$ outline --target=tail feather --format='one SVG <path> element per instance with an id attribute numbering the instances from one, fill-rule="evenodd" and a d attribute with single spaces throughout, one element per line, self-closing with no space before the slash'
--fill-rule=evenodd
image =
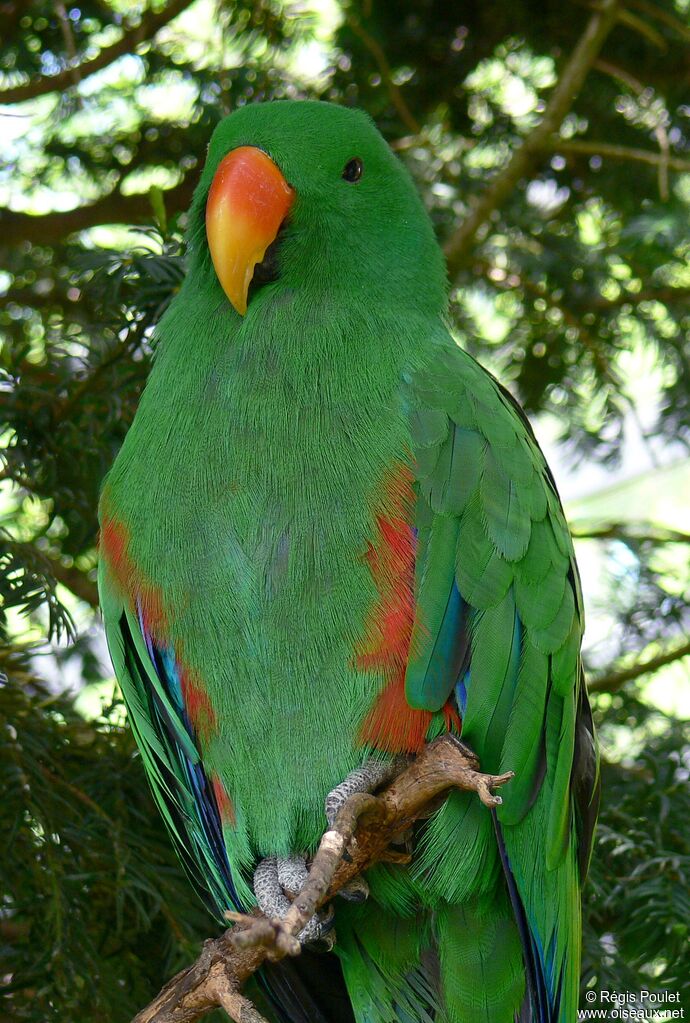
<path id="1" fill-rule="evenodd" d="M 499 891 L 458 905 L 439 906 L 435 914 L 435 928 L 439 947 L 444 1007 L 443 1023 L 508 1023 L 519 1017 L 525 990 L 525 977 L 521 957 L 520 941 L 509 903 L 504 893 Z"/>
<path id="2" fill-rule="evenodd" d="M 557 1023 L 560 1009 L 560 979 L 553 996 L 547 981 L 544 953 L 538 938 L 530 928 L 524 906 L 511 869 L 501 827 L 494 810 L 491 810 L 500 856 L 509 896 L 521 943 L 526 982 L 525 997 L 516 1023 Z"/>

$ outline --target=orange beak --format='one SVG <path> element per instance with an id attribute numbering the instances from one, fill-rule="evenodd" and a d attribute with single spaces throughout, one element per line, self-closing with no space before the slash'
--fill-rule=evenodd
<path id="1" fill-rule="evenodd" d="M 295 194 L 272 159 L 258 148 L 247 146 L 232 150 L 219 164 L 210 188 L 206 208 L 206 232 L 213 265 L 223 290 L 238 313 L 244 315 L 247 310 L 247 296 L 256 265 L 261 262 L 268 247 L 274 241 L 283 222 L 294 201 Z"/>

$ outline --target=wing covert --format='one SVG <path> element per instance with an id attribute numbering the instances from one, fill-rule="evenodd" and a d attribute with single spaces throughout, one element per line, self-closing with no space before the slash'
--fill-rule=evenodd
<path id="1" fill-rule="evenodd" d="M 435 364 L 411 383 L 412 425 L 421 513 L 420 556 L 426 565 L 418 580 L 416 631 L 430 633 L 434 649 L 441 634 L 438 606 L 450 604 L 455 584 L 461 617 L 471 636 L 469 664 L 449 664 L 444 688 L 439 682 L 439 671 L 419 656 L 420 642 L 414 643 L 406 680 L 408 696 L 414 706 L 437 707 L 467 673 L 463 732 L 489 771 L 516 769 L 516 779 L 506 788 L 499 818 L 504 824 L 518 824 L 533 805 L 548 767 L 554 784 L 553 817 L 549 823 L 549 861 L 554 862 L 563 854 L 568 823 L 568 792 L 575 753 L 575 722 L 582 705 L 579 654 L 584 615 L 572 543 L 555 485 L 528 421 L 509 393 L 468 355 L 450 343 L 440 346 Z M 455 538 L 455 572 L 437 563 L 434 573 L 435 587 L 425 585 L 434 548 L 448 547 L 448 536 Z"/>
<path id="2" fill-rule="evenodd" d="M 406 694 L 414 706 L 434 710 L 454 692 L 462 717 L 462 732 L 487 772 L 515 771 L 515 778 L 500 790 L 504 802 L 493 817 L 500 857 L 521 939 L 533 1019 L 546 1023 L 573 1016 L 577 999 L 580 929 L 579 890 L 588 864 L 598 804 L 598 759 L 580 659 L 584 612 L 572 543 L 555 484 L 527 418 L 512 397 L 491 375 L 448 339 L 439 344 L 435 363 L 408 383 L 417 474 L 418 571 L 416 581 L 416 618 L 406 676 Z M 462 661 L 447 659 L 445 677 L 435 652 L 454 648 L 447 638 L 448 616 L 437 609 L 455 606 L 467 650 Z M 455 565 L 435 564 L 432 576 L 428 567 L 442 547 Z"/>

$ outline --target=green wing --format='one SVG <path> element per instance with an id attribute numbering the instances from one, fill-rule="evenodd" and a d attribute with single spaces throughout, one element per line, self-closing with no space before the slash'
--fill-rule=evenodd
<path id="1" fill-rule="evenodd" d="M 507 390 L 450 340 L 440 343 L 434 366 L 413 378 L 409 387 L 418 492 L 417 614 L 406 678 L 407 700 L 414 706 L 436 711 L 454 692 L 463 718 L 463 735 L 488 772 L 514 770 L 516 777 L 500 791 L 504 801 L 496 816 L 495 832 L 513 909 L 519 923 L 535 1020 L 571 1020 L 577 1002 L 580 932 L 579 890 L 587 868 L 598 801 L 598 762 L 580 660 L 584 613 L 572 543 L 554 481 L 524 414 Z M 454 660 L 453 637 L 470 634 L 466 657 Z"/>

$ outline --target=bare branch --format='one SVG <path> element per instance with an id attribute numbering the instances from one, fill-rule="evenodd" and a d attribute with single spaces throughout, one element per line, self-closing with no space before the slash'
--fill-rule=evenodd
<path id="1" fill-rule="evenodd" d="M 659 145 L 660 158 L 657 162 L 660 198 L 664 201 L 668 201 L 668 176 L 670 152 L 670 143 L 664 118 L 668 112 L 656 113 L 653 129 Z M 650 93 L 648 88 L 627 70 L 603 60 L 595 61 L 595 67 L 599 70 L 628 86 L 635 95 L 641 107 L 650 110 Z"/>
<path id="2" fill-rule="evenodd" d="M 690 27 L 672 14 L 657 5 L 646 0 L 629 0 L 629 5 L 664 23 L 684 39 L 690 42 Z"/>
<path id="3" fill-rule="evenodd" d="M 355 16 L 350 15 L 347 19 L 348 26 L 369 51 L 377 65 L 382 80 L 388 92 L 390 100 L 395 107 L 402 121 L 410 132 L 414 135 L 420 134 L 420 127 L 405 100 L 400 89 L 393 79 L 391 69 L 384 50 L 373 36 L 366 30 Z"/>
<path id="4" fill-rule="evenodd" d="M 96 583 L 83 572 L 74 566 L 66 566 L 57 558 L 43 552 L 50 564 L 50 570 L 55 580 L 77 597 L 95 609 L 99 606 L 98 590 Z"/>
<path id="5" fill-rule="evenodd" d="M 587 687 L 590 693 L 604 692 L 609 693 L 617 692 L 628 682 L 649 673 L 653 673 L 669 664 L 690 656 L 690 641 L 656 656 L 632 665 L 628 668 L 615 672 L 611 672 L 589 681 Z"/>
<path id="6" fill-rule="evenodd" d="M 57 0 L 55 7 L 57 12 L 66 49 L 69 59 L 69 67 L 73 83 L 76 87 L 80 84 L 81 78 L 80 72 L 77 66 L 77 54 L 72 27 L 62 0 Z"/>
<path id="7" fill-rule="evenodd" d="M 645 38 L 657 49 L 663 52 L 667 51 L 668 46 L 664 37 L 654 27 L 650 25 L 642 18 L 625 9 L 621 9 L 619 16 L 619 20 L 629 28 Z"/>
<path id="8" fill-rule="evenodd" d="M 180 972 L 168 982 L 151 1004 L 138 1014 L 131 1023 L 192 1023 L 222 1004 L 231 1019 L 242 1019 L 242 1009 L 246 1008 L 255 1013 L 253 1017 L 245 1011 L 244 1023 L 264 1023 L 261 1017 L 239 993 L 240 984 L 259 967 L 264 957 L 259 949 L 253 949 L 244 955 L 235 950 L 229 942 L 230 930 L 216 939 L 207 940 L 197 961 L 190 967 Z M 232 991 L 237 1001 L 235 1005 L 230 1003 L 229 996 Z"/>
<path id="9" fill-rule="evenodd" d="M 611 539 L 630 540 L 635 542 L 670 543 L 690 544 L 690 533 L 655 526 L 643 523 L 635 524 L 612 523 L 596 527 L 584 527 L 571 526 L 572 536 L 576 539 L 611 540 Z"/>
<path id="10" fill-rule="evenodd" d="M 572 106 L 605 40 L 618 18 L 619 8 L 617 0 L 604 0 L 592 15 L 548 102 L 541 122 L 513 153 L 508 163 L 497 175 L 466 218 L 449 238 L 445 247 L 449 274 L 452 278 L 464 263 L 472 248 L 478 231 L 496 209 L 504 204 L 521 178 L 532 171 L 541 158 L 546 143 L 558 129 Z"/>
<path id="11" fill-rule="evenodd" d="M 552 152 L 581 154 L 586 155 L 595 155 L 616 160 L 643 163 L 657 167 L 663 167 L 682 172 L 690 172 L 690 160 L 686 160 L 676 157 L 639 148 L 626 147 L 594 140 L 576 139 L 563 139 L 556 137 L 546 144 L 546 148 Z"/>
<path id="12" fill-rule="evenodd" d="M 163 10 L 146 15 L 137 26 L 125 32 L 118 41 L 103 49 L 94 57 L 77 64 L 72 63 L 62 71 L 54 75 L 37 77 L 21 85 L 0 89 L 0 105 L 18 103 L 57 91 L 63 91 L 84 78 L 108 66 L 120 57 L 135 50 L 138 46 L 147 41 L 191 4 L 192 0 L 172 0 Z"/>
<path id="13" fill-rule="evenodd" d="M 59 242 L 71 234 L 105 224 L 129 224 L 152 223 L 154 216 L 149 193 L 137 193 L 124 196 L 119 192 L 111 192 L 91 204 L 79 206 L 73 210 L 36 215 L 0 208 L 0 246 L 10 246 L 25 241 L 42 245 L 51 245 Z M 196 181 L 196 173 L 190 172 L 173 188 L 161 191 L 168 216 L 188 208 Z"/>
<path id="14" fill-rule="evenodd" d="M 391 841 L 415 821 L 438 807 L 450 787 L 476 792 L 488 808 L 502 802 L 490 789 L 509 781 L 513 774 L 481 775 L 477 758 L 466 746 L 448 734 L 432 742 L 377 796 L 357 794 L 343 805 L 332 828 L 325 833 L 313 861 L 307 882 L 283 922 L 271 921 L 257 911 L 249 917 L 228 913 L 240 922 L 217 939 L 207 941 L 197 962 L 171 980 L 149 1006 L 138 1014 L 132 1023 L 192 1023 L 220 1004 L 237 1023 L 266 1023 L 249 1002 L 240 995 L 242 985 L 266 959 L 300 952 L 296 937 L 308 919 L 354 877 L 374 864 L 391 858 L 388 849 Z"/>

